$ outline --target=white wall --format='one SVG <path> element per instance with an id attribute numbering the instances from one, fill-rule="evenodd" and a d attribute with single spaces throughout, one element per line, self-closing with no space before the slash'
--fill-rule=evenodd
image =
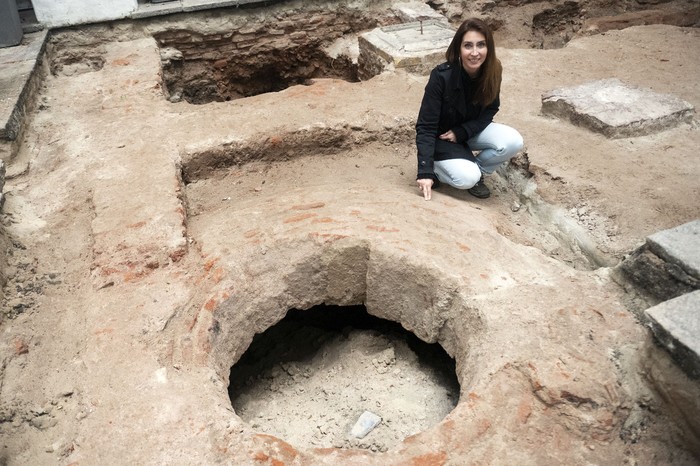
<path id="1" fill-rule="evenodd" d="M 47 27 L 68 26 L 124 18 L 136 10 L 138 0 L 32 0 L 35 14 L 39 23 Z"/>

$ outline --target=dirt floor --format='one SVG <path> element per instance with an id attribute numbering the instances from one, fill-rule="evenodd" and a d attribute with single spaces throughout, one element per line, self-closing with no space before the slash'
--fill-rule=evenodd
<path id="1" fill-rule="evenodd" d="M 700 134 L 696 121 L 654 135 L 613 140 L 540 114 L 541 94 L 552 89 L 610 77 L 700 104 L 700 30 L 653 24 L 574 39 L 561 49 L 498 49 L 505 71 L 498 121 L 517 127 L 527 146 L 515 162 L 487 180 L 495 195 L 483 201 L 449 188 L 440 188 L 427 203 L 416 186 L 413 127 L 427 77 L 396 70 L 359 83 L 328 79 L 239 100 L 201 105 L 168 102 L 163 91 L 158 47 L 152 37 L 104 43 L 102 69 L 47 76 L 18 156 L 9 164 L 3 220 L 8 252 L 6 303 L 0 334 L 0 464 L 638 464 L 698 464 L 700 388 L 680 373 L 631 312 L 647 304 L 612 280 L 613 266 L 652 233 L 700 218 Z M 415 391 L 401 391 L 393 402 L 404 410 L 382 413 L 380 399 L 417 366 L 402 342 L 356 331 L 330 343 L 334 367 L 322 358 L 278 366 L 276 391 L 263 386 L 258 398 L 263 419 L 277 421 L 273 429 L 233 411 L 228 393 L 230 371 L 255 337 L 281 320 L 288 311 L 323 305 L 364 305 L 368 313 L 398 323 L 428 343 L 438 342 L 455 361 L 460 390 L 457 406 L 429 408 L 418 433 L 407 425 L 417 403 L 409 394 L 447 391 L 415 382 Z M 362 441 L 343 437 L 363 410 L 377 411 L 399 428 L 381 424 Z M 342 419 L 318 421 L 328 402 L 318 393 L 348 393 Z M 296 408 L 272 409 L 293 395 Z M 344 377 L 328 375 L 335 367 Z"/>

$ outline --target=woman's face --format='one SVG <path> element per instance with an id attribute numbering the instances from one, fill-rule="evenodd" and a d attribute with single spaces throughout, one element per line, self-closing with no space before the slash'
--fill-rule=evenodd
<path id="1" fill-rule="evenodd" d="M 475 30 L 470 30 L 465 33 L 462 39 L 460 50 L 460 55 L 463 69 L 472 77 L 477 76 L 481 67 L 485 60 L 488 52 L 485 35 Z"/>

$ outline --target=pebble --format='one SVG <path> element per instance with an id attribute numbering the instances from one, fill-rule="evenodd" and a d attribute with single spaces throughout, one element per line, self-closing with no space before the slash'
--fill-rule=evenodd
<path id="1" fill-rule="evenodd" d="M 363 438 L 370 432 L 380 423 L 382 419 L 377 415 L 368 411 L 364 411 L 351 430 L 351 435 L 356 438 L 361 439 Z"/>
<path id="2" fill-rule="evenodd" d="M 47 415 L 40 415 L 29 420 L 29 424 L 36 428 L 40 430 L 45 430 L 56 425 L 58 421 L 55 419 Z"/>
<path id="3" fill-rule="evenodd" d="M 15 310 L 20 310 L 26 307 L 26 305 L 22 299 L 18 298 L 13 298 L 7 302 L 7 306 L 12 309 Z"/>
<path id="4" fill-rule="evenodd" d="M 50 445 L 45 448 L 45 452 L 47 453 L 51 453 L 56 452 L 62 449 L 62 442 L 58 441 Z"/>

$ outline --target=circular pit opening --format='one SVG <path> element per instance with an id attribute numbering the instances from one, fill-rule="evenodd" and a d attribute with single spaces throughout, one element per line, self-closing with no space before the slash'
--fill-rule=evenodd
<path id="1" fill-rule="evenodd" d="M 255 336 L 248 349 L 230 370 L 229 396 L 235 412 L 255 429 L 278 437 L 299 447 L 314 448 L 357 448 L 380 452 L 386 451 L 408 437 L 436 425 L 457 405 L 460 389 L 455 370 L 455 362 L 438 343 L 428 344 L 396 323 L 369 315 L 364 306 L 334 306 L 320 305 L 307 310 L 291 309 L 280 322 Z"/>

